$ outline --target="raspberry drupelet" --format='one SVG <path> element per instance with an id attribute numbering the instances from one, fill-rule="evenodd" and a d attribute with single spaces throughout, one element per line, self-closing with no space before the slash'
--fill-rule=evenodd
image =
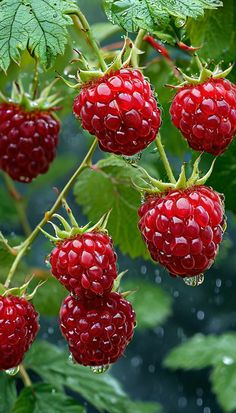
<path id="1" fill-rule="evenodd" d="M 171 105 L 170 112 L 174 125 L 179 129 L 191 148 L 195 150 L 208 152 L 214 155 L 219 155 L 224 152 L 232 141 L 236 133 L 236 86 L 229 81 L 223 78 L 215 79 L 213 78 L 197 85 L 191 85 L 185 86 L 178 91 L 173 100 Z"/>
<path id="2" fill-rule="evenodd" d="M 34 340 L 39 329 L 38 318 L 38 314 L 35 310 L 33 305 L 24 298 L 10 295 L 8 296 L 0 296 L 0 370 L 7 370 L 18 366 L 22 362 L 24 355 L 28 350 Z"/>
<path id="3" fill-rule="evenodd" d="M 211 267 L 217 254 L 219 245 L 222 240 L 224 221 L 224 211 L 223 202 L 218 193 L 208 187 L 202 185 L 200 186 L 193 186 L 183 190 L 172 190 L 166 193 L 161 194 L 148 197 L 144 204 L 140 207 L 139 212 L 140 219 L 139 224 L 139 228 L 146 244 L 153 259 L 165 267 L 172 276 L 191 277 L 202 273 Z"/>
<path id="4" fill-rule="evenodd" d="M 84 234 L 71 238 L 60 241 L 53 250 L 50 257 L 51 269 L 52 273 L 69 291 L 78 296 L 86 296 L 87 298 L 105 294 L 112 290 L 114 280 L 117 276 L 117 272 L 116 263 L 117 257 L 113 247 L 111 238 L 107 234 L 100 232 L 85 232 Z"/>
<path id="5" fill-rule="evenodd" d="M 100 148 L 105 151 L 121 155 L 131 156 L 146 148 L 155 138 L 158 132 L 161 122 L 161 113 L 154 96 L 149 83 L 138 69 L 123 68 L 119 70 L 103 77 L 84 86 L 74 102 L 74 115 L 81 120 L 83 128 L 98 138 Z"/>
<path id="6" fill-rule="evenodd" d="M 29 111 L 17 104 L 7 103 L 0 103 L 0 168 L 6 172 L 12 179 L 25 183 L 29 183 L 40 174 L 46 173 L 51 163 L 55 157 L 58 140 L 60 125 L 57 119 L 53 116 L 52 111 L 42 111 L 38 109 Z"/>
<path id="7" fill-rule="evenodd" d="M 115 362 L 123 355 L 126 348 L 133 336 L 135 324 L 135 314 L 130 303 L 117 293 L 113 292 L 108 294 L 101 298 L 97 298 L 90 300 L 68 296 L 63 303 L 60 312 L 60 323 L 62 333 L 68 342 L 69 348 L 73 357 L 76 362 L 85 366 L 105 366 Z"/>

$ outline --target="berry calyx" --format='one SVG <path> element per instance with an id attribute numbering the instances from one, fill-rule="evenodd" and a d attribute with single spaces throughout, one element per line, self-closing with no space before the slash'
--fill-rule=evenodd
<path id="1" fill-rule="evenodd" d="M 130 156 L 135 154 L 146 148 L 155 138 L 158 132 L 161 122 L 161 113 L 158 107 L 149 83 L 138 69 L 122 68 L 90 83 L 84 85 L 80 93 L 75 99 L 73 109 L 75 116 L 82 121 L 82 127 L 97 137 L 101 149 L 107 152 L 111 152 L 116 154 Z"/>
<path id="2" fill-rule="evenodd" d="M 39 329 L 38 318 L 38 314 L 33 305 L 24 298 L 11 295 L 0 296 L 0 321 L 1 319 L 0 328 L 0 370 L 8 370 L 17 367 L 22 361 L 25 354 L 28 350 L 34 340 Z"/>
<path id="3" fill-rule="evenodd" d="M 100 232 L 86 232 L 83 234 L 79 234 L 72 238 L 66 239 L 57 243 L 50 256 L 51 272 L 68 290 L 78 297 L 83 296 L 90 298 L 96 295 L 102 296 L 112 290 L 114 281 L 117 275 L 116 261 L 117 257 L 112 245 L 112 240 L 107 234 Z"/>
<path id="4" fill-rule="evenodd" d="M 236 133 L 236 86 L 229 81 L 223 78 L 211 78 L 200 84 L 183 86 L 177 93 L 174 98 L 171 105 L 170 112 L 173 123 L 179 129 L 191 148 L 198 151 L 204 151 L 217 156 L 224 152 L 232 141 Z"/>
<path id="5" fill-rule="evenodd" d="M 195 186 L 186 189 L 170 190 L 164 193 L 149 196 L 139 210 L 140 221 L 139 222 L 139 229 L 153 259 L 165 267 L 171 275 L 183 277 L 192 277 L 200 274 L 210 268 L 214 261 L 218 251 L 219 244 L 221 243 L 224 230 L 224 210 L 223 201 L 219 194 L 212 189 L 203 185 Z"/>
<path id="6" fill-rule="evenodd" d="M 60 313 L 60 324 L 62 333 L 66 339 L 73 358 L 76 362 L 85 366 L 106 366 L 117 361 L 121 357 L 122 357 L 127 346 L 132 339 L 135 325 L 135 314 L 130 303 L 123 298 L 120 294 L 112 292 L 101 298 L 97 298 L 93 300 L 77 299 L 69 295 L 63 302 Z"/>

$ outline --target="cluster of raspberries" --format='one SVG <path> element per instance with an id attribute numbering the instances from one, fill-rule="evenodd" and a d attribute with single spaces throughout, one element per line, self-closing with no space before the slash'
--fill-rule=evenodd
<path id="1" fill-rule="evenodd" d="M 50 256 L 51 269 L 52 273 L 71 293 L 63 302 L 60 313 L 60 322 L 61 330 L 68 343 L 69 348 L 74 360 L 80 364 L 87 366 L 96 367 L 106 366 L 114 362 L 121 357 L 132 338 L 135 325 L 135 314 L 130 303 L 123 298 L 121 294 L 112 291 L 117 274 L 116 262 L 117 258 L 111 239 L 105 232 L 94 232 L 86 232 L 81 235 L 61 241 L 54 248 Z"/>

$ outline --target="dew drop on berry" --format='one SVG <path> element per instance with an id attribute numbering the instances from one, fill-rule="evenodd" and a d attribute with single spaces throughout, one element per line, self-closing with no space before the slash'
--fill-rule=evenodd
<path id="1" fill-rule="evenodd" d="M 99 366 L 91 366 L 90 368 L 92 372 L 96 374 L 100 374 L 104 373 L 108 370 L 110 366 L 108 365 L 103 365 Z"/>
<path id="2" fill-rule="evenodd" d="M 201 285 L 204 281 L 204 274 L 199 274 L 199 275 L 191 277 L 187 277 L 183 278 L 183 282 L 184 281 L 186 285 L 194 287 Z"/>

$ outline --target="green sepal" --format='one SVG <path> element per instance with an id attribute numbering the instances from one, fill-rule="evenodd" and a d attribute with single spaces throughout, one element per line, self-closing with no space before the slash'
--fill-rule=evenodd
<path id="1" fill-rule="evenodd" d="M 52 225 L 56 236 L 50 234 L 40 227 L 39 228 L 42 233 L 53 243 L 57 243 L 66 239 L 72 238 L 77 235 L 81 235 L 87 232 L 98 231 L 108 233 L 106 228 L 107 224 L 111 211 L 111 210 L 104 214 L 96 224 L 92 226 L 90 222 L 80 228 L 76 220 L 70 207 L 65 199 L 63 199 L 62 204 L 65 209 L 69 219 L 70 223 L 62 216 L 56 213 L 51 216 L 58 219 L 62 225 L 64 229 L 60 229 L 54 222 L 48 220 L 47 223 Z"/>
<path id="2" fill-rule="evenodd" d="M 6 288 L 4 285 L 0 284 L 0 294 L 5 297 L 9 295 L 18 296 L 18 297 L 22 297 L 29 301 L 30 300 L 33 298 L 37 291 L 46 281 L 46 280 L 39 282 L 39 283 L 35 288 L 32 293 L 28 294 L 26 293 L 30 283 L 32 280 L 34 276 L 32 276 L 28 281 L 21 286 L 20 287 Z"/>
<path id="3" fill-rule="evenodd" d="M 28 111 L 43 110 L 47 111 L 51 109 L 52 110 L 57 110 L 56 106 L 62 101 L 62 97 L 61 97 L 56 93 L 50 95 L 52 89 L 58 79 L 56 79 L 43 89 L 38 98 L 36 99 L 33 98 L 30 92 L 25 91 L 22 81 L 20 80 L 13 82 L 12 86 L 11 97 L 9 98 L 0 93 L 0 101 L 6 102 L 19 105 L 26 109 Z"/>
<path id="4" fill-rule="evenodd" d="M 132 295 L 136 293 L 138 289 L 134 289 L 136 290 L 132 290 L 126 291 L 121 293 L 122 298 L 126 299 L 127 298 Z"/>
<path id="5" fill-rule="evenodd" d="M 126 270 L 124 271 L 119 274 L 118 275 L 114 282 L 113 289 L 112 287 L 112 292 L 118 292 L 120 289 L 120 284 L 123 277 L 128 271 L 129 270 Z"/>
<path id="6" fill-rule="evenodd" d="M 144 182 L 145 186 L 141 186 L 137 184 L 131 179 L 132 184 L 136 190 L 142 194 L 158 194 L 166 192 L 170 190 L 179 189 L 186 189 L 194 185 L 204 185 L 209 177 L 210 177 L 213 170 L 216 159 L 215 157 L 208 171 L 204 176 L 200 177 L 199 165 L 201 158 L 201 154 L 195 161 L 193 166 L 192 173 L 189 179 L 186 178 L 186 162 L 182 165 L 180 174 L 178 180 L 174 183 L 165 183 L 150 176 L 145 169 L 136 165 L 132 165 L 137 168 L 139 171 L 143 173 L 144 177 L 138 180 Z"/>
<path id="7" fill-rule="evenodd" d="M 193 77 L 186 75 L 180 68 L 176 68 L 182 76 L 184 80 L 184 82 L 179 85 L 175 86 L 174 87 L 174 88 L 179 89 L 188 84 L 197 85 L 202 83 L 209 79 L 216 79 L 223 78 L 227 77 L 233 68 L 234 64 L 228 67 L 226 70 L 222 71 L 219 66 L 219 64 L 215 66 L 214 70 L 212 72 L 211 70 L 207 68 L 207 64 L 203 64 L 197 54 L 194 54 L 200 73 L 198 77 Z M 166 85 L 169 86 L 171 85 Z"/>

